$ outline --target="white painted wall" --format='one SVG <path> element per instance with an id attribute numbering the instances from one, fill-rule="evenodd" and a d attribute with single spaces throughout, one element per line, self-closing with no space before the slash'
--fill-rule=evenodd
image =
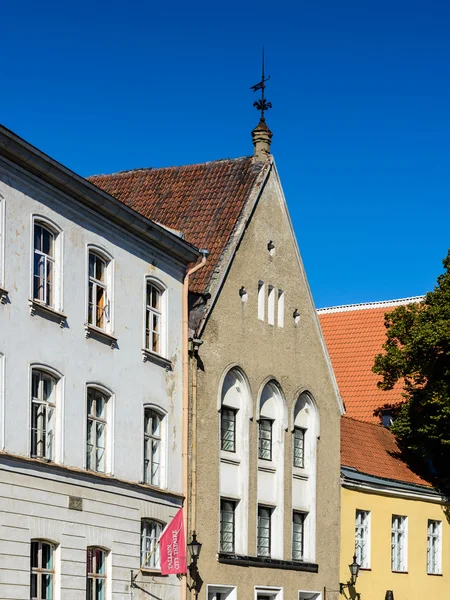
<path id="1" fill-rule="evenodd" d="M 113 394 L 108 431 L 111 471 L 114 477 L 132 482 L 141 482 L 143 467 L 143 405 L 150 404 L 161 407 L 167 414 L 166 483 L 171 492 L 182 493 L 182 286 L 184 267 L 63 195 L 0 161 L 0 194 L 4 219 L 4 274 L 2 283 L 9 293 L 6 304 L 0 304 L 0 441 L 3 452 L 28 458 L 30 450 L 30 373 L 33 364 L 47 365 L 62 374 L 63 391 L 59 399 L 58 460 L 73 471 L 51 474 L 36 461 L 10 461 L 0 454 L 0 509 L 1 513 L 0 598 L 28 598 L 25 588 L 29 583 L 29 542 L 37 528 L 54 533 L 51 538 L 60 545 L 63 598 L 85 598 L 83 554 L 90 540 L 107 538 L 105 544 L 111 551 L 113 585 L 109 589 L 112 598 L 139 598 L 139 591 L 129 592 L 129 569 L 139 569 L 139 520 L 154 511 L 166 522 L 181 499 L 166 493 L 144 492 L 136 486 L 128 487 L 126 493 L 106 476 L 85 476 L 86 414 L 86 383 L 97 383 L 111 390 Z M 67 328 L 38 315 L 30 316 L 32 215 L 49 218 L 62 230 L 61 249 L 63 263 L 61 309 L 67 316 Z M 118 349 L 85 336 L 87 284 L 87 247 L 90 243 L 101 247 L 114 258 L 113 334 L 118 338 Z M 159 279 L 167 289 L 168 326 L 166 343 L 167 355 L 174 369 L 168 372 L 163 365 L 142 361 L 144 314 L 144 283 L 146 274 Z M 165 598 L 180 597 L 180 585 L 177 578 L 158 578 L 152 593 Z M 86 498 L 85 509 L 78 513 L 67 509 L 67 494 Z"/>

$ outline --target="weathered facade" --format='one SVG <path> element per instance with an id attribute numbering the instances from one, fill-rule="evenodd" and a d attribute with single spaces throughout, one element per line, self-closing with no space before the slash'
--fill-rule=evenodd
<path id="1" fill-rule="evenodd" d="M 183 501 L 182 462 L 182 310 L 183 284 L 187 263 L 197 260 L 198 252 L 177 236 L 143 218 L 8 131 L 0 127 L 0 387 L 0 530 L 1 548 L 0 593 L 1 599 L 50 598 L 57 600 L 147 598 L 149 592 L 167 600 L 181 598 L 181 582 L 174 576 L 156 578 L 158 564 L 150 559 L 144 572 L 137 572 L 160 529 L 172 518 Z M 149 324 L 148 314 L 158 320 Z M 131 588 L 131 570 L 136 580 Z"/>
<path id="2" fill-rule="evenodd" d="M 194 530 L 203 546 L 198 563 L 198 576 L 191 581 L 197 589 L 192 592 L 207 600 L 264 599 L 321 600 L 337 598 L 339 561 L 339 423 L 342 407 L 273 159 L 261 151 L 270 146 L 268 126 L 257 131 L 255 157 L 220 161 L 180 168 L 133 171 L 91 178 L 94 183 L 144 215 L 184 232 L 189 242 L 212 251 L 207 263 L 191 280 L 190 347 L 190 475 L 188 501 L 190 532 Z"/>

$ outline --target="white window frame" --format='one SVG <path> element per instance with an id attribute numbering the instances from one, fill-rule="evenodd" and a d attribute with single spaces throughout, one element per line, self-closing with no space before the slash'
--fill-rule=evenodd
<path id="1" fill-rule="evenodd" d="M 371 535 L 371 512 L 366 510 L 356 509 L 355 518 L 355 553 L 357 557 L 356 561 L 362 569 L 370 569 L 371 560 L 370 559 Z"/>
<path id="2" fill-rule="evenodd" d="M 408 518 L 405 516 L 393 514 L 392 516 L 391 539 L 391 568 L 392 572 L 407 572 L 408 568 Z M 398 545 L 400 545 L 400 553 L 397 552 Z M 398 526 L 396 525 L 396 521 L 398 522 Z"/>
<path id="3" fill-rule="evenodd" d="M 105 548 L 98 546 L 87 546 L 86 553 L 86 600 L 95 600 L 96 596 L 96 592 L 95 587 L 97 587 L 97 582 L 104 581 L 104 586 L 103 593 L 100 600 L 105 600 L 109 599 L 109 584 L 108 580 L 109 570 L 109 553 Z M 90 573 L 88 570 L 88 561 L 89 551 L 94 551 L 92 550 L 99 551 L 103 554 L 103 573 L 97 573 L 95 567 Z M 93 595 L 90 594 L 89 589 L 89 582 L 94 581 L 94 586 Z M 96 562 L 93 557 L 92 561 L 96 566 Z"/>
<path id="4" fill-rule="evenodd" d="M 268 325 L 275 325 L 275 287 L 271 285 L 268 285 L 267 301 Z"/>
<path id="5" fill-rule="evenodd" d="M 160 571 L 160 551 L 158 542 L 162 533 L 165 529 L 166 525 L 160 521 L 150 518 L 142 518 L 141 522 L 140 545 L 141 549 L 140 554 L 140 562 L 142 570 Z M 146 560 L 148 555 L 155 547 L 155 549 L 147 561 Z M 150 534 L 147 532 L 150 527 Z M 149 540 L 150 544 L 146 544 Z"/>
<path id="6" fill-rule="evenodd" d="M 321 592 L 313 591 L 300 590 L 299 593 L 298 600 L 322 600 L 322 594 Z"/>
<path id="7" fill-rule="evenodd" d="M 432 575 L 438 575 L 442 574 L 442 520 L 428 519 L 427 526 L 427 574 Z M 434 565 L 431 561 L 432 539 L 436 545 L 435 561 Z M 437 533 L 431 531 L 430 529 L 433 523 L 437 525 Z"/>
<path id="8" fill-rule="evenodd" d="M 279 328 L 283 328 L 284 326 L 285 299 L 285 293 L 282 289 L 278 289 L 277 294 L 277 325 Z"/>
<path id="9" fill-rule="evenodd" d="M 258 319 L 262 321 L 266 320 L 265 319 L 265 284 L 261 279 L 258 283 Z"/>
<path id="10" fill-rule="evenodd" d="M 273 507 L 267 506 L 262 504 L 258 504 L 257 509 L 257 556 L 267 558 L 271 558 L 273 551 L 273 515 L 274 511 Z M 269 527 L 268 528 L 268 537 L 269 543 L 268 550 L 268 554 L 261 554 L 260 551 L 261 546 L 260 541 L 262 539 L 260 535 L 260 519 L 263 517 L 260 517 L 260 510 L 267 510 L 269 515 L 268 520 Z"/>
<path id="11" fill-rule="evenodd" d="M 143 483 L 160 488 L 167 488 L 167 483 L 166 477 L 167 471 L 166 467 L 167 463 L 167 421 L 168 415 L 161 407 L 150 404 L 145 404 L 143 412 L 143 434 L 142 438 L 143 442 L 143 460 L 142 465 Z M 154 483 L 146 477 L 146 454 L 145 450 L 147 440 L 153 440 L 159 441 L 159 483 Z M 152 434 L 148 434 L 145 430 L 146 412 L 150 411 L 158 416 L 160 420 L 159 429 L 160 430 L 159 437 Z M 149 466 L 151 470 L 151 460 Z"/>
<path id="12" fill-rule="evenodd" d="M 168 296 L 167 287 L 158 279 L 147 276 L 144 280 L 144 300 L 143 343 L 143 347 L 146 352 L 167 358 L 168 354 Z M 147 314 L 156 316 L 159 320 L 159 325 L 160 329 L 159 336 L 159 350 L 154 350 L 147 342 Z M 160 307 L 158 311 L 147 304 L 147 289 L 149 285 L 153 286 L 159 292 Z"/>
<path id="13" fill-rule="evenodd" d="M 51 541 L 44 539 L 32 539 L 30 542 L 30 580 L 32 574 L 35 574 L 37 582 L 36 589 L 36 595 L 32 596 L 31 582 L 30 585 L 30 600 L 38 600 L 42 598 L 42 582 L 43 576 L 50 575 L 52 583 L 51 586 L 52 587 L 50 596 L 46 596 L 50 599 L 54 599 L 56 595 L 56 545 Z M 51 548 L 51 555 L 52 567 L 48 569 L 42 567 L 42 546 L 45 544 Z M 38 544 L 38 552 L 37 556 L 38 560 L 38 567 L 32 567 L 32 552 L 33 544 Z"/>
<path id="14" fill-rule="evenodd" d="M 220 519 L 219 552 L 233 554 L 236 552 L 236 510 L 239 503 L 235 500 L 222 497 L 220 500 Z M 224 542 L 223 537 L 224 530 L 223 529 L 224 522 L 223 516 L 225 512 L 222 508 L 225 503 L 232 505 L 232 511 L 225 511 L 227 512 L 232 514 L 232 522 L 231 520 L 232 530 L 232 535 L 231 550 L 225 550 L 224 545 L 231 542 Z M 230 523 L 228 520 L 227 523 Z"/>
<path id="15" fill-rule="evenodd" d="M 86 291 L 85 295 L 86 301 L 86 310 L 85 315 L 87 328 L 88 327 L 98 331 L 113 334 L 114 330 L 114 260 L 111 254 L 101 247 L 91 244 L 87 245 L 86 260 Z M 106 297 L 104 312 L 104 327 L 96 325 L 96 318 L 92 316 L 92 323 L 89 318 L 89 312 L 91 300 L 90 287 L 91 282 L 93 285 L 93 289 L 100 287 L 104 288 Z M 105 272 L 104 283 L 90 275 L 90 259 L 91 253 L 105 262 Z"/>
<path id="16" fill-rule="evenodd" d="M 30 300 L 58 312 L 63 312 L 63 253 L 64 241 L 63 230 L 53 221 L 44 215 L 36 214 L 32 214 L 31 219 L 30 270 Z M 35 273 L 34 262 L 35 258 L 34 233 L 36 226 L 42 227 L 52 234 L 54 239 L 53 243 L 54 249 L 54 256 L 50 258 L 53 265 L 53 297 L 52 302 L 48 302 L 46 298 L 42 299 L 37 298 L 34 293 Z M 43 256 L 48 256 L 38 251 L 36 251 Z M 47 261 L 45 257 L 44 261 L 45 265 Z"/>
<path id="17" fill-rule="evenodd" d="M 215 584 L 207 584 L 206 600 L 237 600 L 237 588 L 234 586 L 230 586 Z"/>
<path id="18" fill-rule="evenodd" d="M 269 587 L 255 586 L 254 599 L 259 600 L 263 597 L 268 597 L 272 600 L 283 600 L 284 595 L 284 591 L 282 587 Z"/>
<path id="19" fill-rule="evenodd" d="M 294 509 L 292 513 L 292 560 L 297 561 L 301 561 L 305 559 L 305 548 L 307 548 L 305 541 L 305 534 L 307 529 L 306 526 L 306 521 L 308 517 L 308 513 Z M 301 515 L 302 520 L 301 525 L 301 538 L 302 536 L 301 545 L 301 557 L 294 557 L 294 539 L 295 533 L 294 529 L 296 524 L 294 519 L 296 515 Z"/>
<path id="20" fill-rule="evenodd" d="M 104 386 L 95 382 L 86 384 L 85 401 L 85 469 L 92 473 L 113 474 L 113 436 L 114 414 L 114 396 L 113 392 Z M 88 466 L 88 421 L 104 423 L 104 435 L 105 439 L 104 444 L 104 469 L 102 470 Z M 90 417 L 88 410 L 88 396 L 90 390 L 105 396 L 105 414 L 104 418 L 97 418 L 94 416 Z"/>
<path id="21" fill-rule="evenodd" d="M 6 201 L 4 197 L 0 193 L 0 288 L 5 288 L 5 250 L 6 246 L 5 242 L 6 230 Z"/>

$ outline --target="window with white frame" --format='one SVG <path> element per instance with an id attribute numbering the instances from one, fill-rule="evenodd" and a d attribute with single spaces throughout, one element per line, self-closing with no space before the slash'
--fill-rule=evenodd
<path id="1" fill-rule="evenodd" d="M 145 349 L 158 354 L 164 354 L 164 329 L 165 323 L 164 306 L 164 295 L 165 291 L 162 287 L 151 280 L 146 280 L 146 304 L 145 327 Z"/>
<path id="2" fill-rule="evenodd" d="M 392 571 L 404 572 L 407 571 L 407 516 L 392 515 L 391 547 L 392 548 L 391 557 Z"/>
<path id="3" fill-rule="evenodd" d="M 55 263 L 56 257 L 56 240 L 57 234 L 50 229 L 48 225 L 36 220 L 33 225 L 33 299 L 51 308 L 55 308 L 56 278 L 56 267 Z"/>
<path id="4" fill-rule="evenodd" d="M 305 436 L 306 430 L 300 427 L 294 427 L 293 446 L 293 466 L 299 468 L 305 468 Z"/>
<path id="5" fill-rule="evenodd" d="M 148 519 L 142 519 L 141 524 L 141 568 L 160 570 L 160 557 L 159 540 L 165 526 L 161 523 L 157 521 Z"/>
<path id="6" fill-rule="evenodd" d="M 88 387 L 87 392 L 87 430 L 86 453 L 86 466 L 88 470 L 105 473 L 106 468 L 106 446 L 107 424 L 107 404 L 110 398 L 107 394 L 94 387 Z"/>
<path id="7" fill-rule="evenodd" d="M 232 586 L 212 585 L 207 585 L 207 600 L 237 600 L 237 592 L 236 587 Z"/>
<path id="8" fill-rule="evenodd" d="M 111 319 L 111 298 L 109 276 L 109 272 L 111 261 L 93 250 L 89 250 L 88 259 L 88 324 L 103 330 L 108 329 Z"/>
<path id="9" fill-rule="evenodd" d="M 220 504 L 220 552 L 227 553 L 235 553 L 235 516 L 236 502 L 231 500 L 221 499 Z"/>
<path id="10" fill-rule="evenodd" d="M 31 394 L 31 456 L 51 461 L 55 459 L 55 432 L 56 410 L 56 395 L 57 379 L 48 373 L 38 369 L 32 369 Z"/>
<path id="11" fill-rule="evenodd" d="M 428 520 L 427 543 L 427 574 L 441 574 L 441 539 L 442 521 L 434 520 Z"/>
<path id="12" fill-rule="evenodd" d="M 100 548 L 94 547 L 88 547 L 87 550 L 86 573 L 87 584 L 87 591 L 86 596 L 87 600 L 105 600 L 106 596 L 107 578 L 107 571 L 106 567 L 107 555 L 106 551 Z"/>
<path id="13" fill-rule="evenodd" d="M 272 509 L 268 507 L 258 506 L 257 542 L 257 555 L 263 557 L 271 557 L 271 523 Z"/>
<path id="14" fill-rule="evenodd" d="M 55 572 L 54 559 L 55 549 L 54 545 L 46 541 L 38 540 L 31 540 L 30 565 L 30 600 L 53 600 L 55 589 Z"/>
<path id="15" fill-rule="evenodd" d="M 221 450 L 236 453 L 236 417 L 238 410 L 224 406 L 222 406 L 221 411 Z"/>
<path id="16" fill-rule="evenodd" d="M 144 408 L 144 471 L 143 482 L 160 487 L 162 486 L 162 477 L 163 443 L 163 422 L 164 416 L 160 413 L 150 408 Z"/>
<path id="17" fill-rule="evenodd" d="M 260 280 L 258 283 L 258 319 L 264 321 L 265 315 L 265 286 L 264 282 Z"/>
<path id="18" fill-rule="evenodd" d="M 272 461 L 272 438 L 273 420 L 270 419 L 260 418 L 259 423 L 259 454 L 258 452 L 259 459 L 263 460 Z"/>
<path id="19" fill-rule="evenodd" d="M 355 528 L 355 547 L 356 561 L 360 566 L 362 568 L 370 568 L 370 511 L 360 510 L 356 509 Z"/>
<path id="20" fill-rule="evenodd" d="M 306 517 L 306 513 L 295 511 L 293 512 L 292 535 L 292 560 L 302 560 L 304 556 L 304 532 L 305 528 L 304 525 Z"/>

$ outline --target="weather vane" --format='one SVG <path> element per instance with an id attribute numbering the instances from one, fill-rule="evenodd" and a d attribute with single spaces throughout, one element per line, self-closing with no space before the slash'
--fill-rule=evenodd
<path id="1" fill-rule="evenodd" d="M 265 77 L 264 68 L 264 48 L 263 46 L 262 55 L 262 74 L 261 81 L 255 85 L 250 88 L 255 92 L 261 89 L 261 98 L 253 103 L 253 105 L 257 110 L 261 111 L 261 121 L 265 123 L 265 113 L 268 109 L 272 108 L 272 103 L 267 101 L 264 94 L 265 88 L 265 84 L 270 78 L 271 76 Z"/>

